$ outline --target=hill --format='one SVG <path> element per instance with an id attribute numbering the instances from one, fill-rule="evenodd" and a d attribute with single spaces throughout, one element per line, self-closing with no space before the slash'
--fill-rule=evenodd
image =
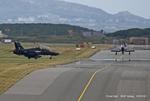
<path id="1" fill-rule="evenodd" d="M 149 37 L 150 39 L 150 28 L 142 29 L 136 28 L 132 28 L 134 29 L 123 30 L 112 33 L 107 34 L 108 37 L 123 38 L 136 37 Z"/>
<path id="2" fill-rule="evenodd" d="M 113 31 L 125 29 L 134 28 L 145 28 L 150 27 L 150 20 L 142 17 L 137 16 L 126 11 L 120 12 L 116 14 L 110 14 L 100 9 L 91 7 L 84 5 L 73 3 L 68 2 L 60 0 L 13 0 L 13 2 L 10 0 L 1 0 L 0 3 L 0 8 L 1 6 L 0 13 L 0 23 L 47 23 L 68 24 L 80 26 L 96 30 L 100 30 L 103 29 L 106 31 Z"/>
<path id="3" fill-rule="evenodd" d="M 98 42 L 102 41 L 101 38 L 103 38 L 99 33 L 93 30 L 86 28 L 75 26 L 63 24 L 44 24 L 38 23 L 40 24 L 0 24 L 0 30 L 7 35 L 8 35 L 8 37 L 13 39 L 16 40 L 38 42 L 36 41 L 45 42 L 51 42 L 64 43 L 69 42 L 74 43 L 86 41 Z M 87 35 L 87 36 L 85 35 L 86 33 Z M 90 37 L 89 35 L 90 33 Z"/>
<path id="4" fill-rule="evenodd" d="M 81 34 L 82 31 L 92 31 L 94 30 L 89 30 L 91 29 L 75 26 L 63 24 L 44 24 L 38 23 L 40 24 L 36 24 L 32 23 L 34 24 L 0 24 L 0 30 L 4 33 L 10 36 L 10 37 L 23 36 L 37 36 L 41 37 L 39 36 L 55 35 L 65 35 L 69 33 L 69 29 L 70 30 L 76 31 L 74 32 L 77 33 Z"/>

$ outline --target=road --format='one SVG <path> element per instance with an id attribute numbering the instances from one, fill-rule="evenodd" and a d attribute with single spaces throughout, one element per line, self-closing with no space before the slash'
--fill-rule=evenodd
<path id="1" fill-rule="evenodd" d="M 96 54 L 88 59 L 66 65 L 60 65 L 55 68 L 40 70 L 34 72 L 30 74 L 24 78 L 12 87 L 6 92 L 0 96 L 0 101 L 150 101 L 150 50 L 138 50 L 130 56 L 128 54 L 115 56 L 114 54 L 109 51 L 102 51 Z"/>

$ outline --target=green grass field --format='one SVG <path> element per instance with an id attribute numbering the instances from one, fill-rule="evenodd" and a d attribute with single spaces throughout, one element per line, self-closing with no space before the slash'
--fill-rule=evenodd
<path id="1" fill-rule="evenodd" d="M 54 65 L 70 63 L 71 62 L 90 57 L 92 55 L 96 52 L 100 50 L 108 48 L 108 46 L 104 45 L 98 45 L 96 49 L 86 48 L 85 48 L 80 51 L 76 51 L 74 45 L 66 44 L 61 44 L 63 45 L 56 44 L 54 45 L 50 44 L 48 45 L 51 49 L 60 53 L 60 55 L 55 57 L 52 58 L 54 59 L 49 59 L 49 57 L 43 56 L 43 57 L 36 60 L 34 59 L 27 59 L 26 57 L 22 56 L 17 56 L 12 53 L 12 51 L 14 48 L 13 44 L 0 44 L 0 94 L 2 94 L 4 92 L 18 81 L 28 74 L 38 69 L 49 68 L 54 66 Z M 33 44 L 29 43 L 24 43 L 23 46 L 27 47 L 25 48 L 33 47 Z"/>

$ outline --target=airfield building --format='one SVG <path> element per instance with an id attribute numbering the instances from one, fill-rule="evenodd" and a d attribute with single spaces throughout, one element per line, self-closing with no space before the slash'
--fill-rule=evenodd
<path id="1" fill-rule="evenodd" d="M 9 36 L 5 35 L 0 29 L 0 38 L 5 38 Z"/>
<path id="2" fill-rule="evenodd" d="M 131 37 L 130 39 L 129 37 L 129 42 L 130 44 L 139 45 L 148 45 L 149 43 L 149 38 L 145 37 Z"/>

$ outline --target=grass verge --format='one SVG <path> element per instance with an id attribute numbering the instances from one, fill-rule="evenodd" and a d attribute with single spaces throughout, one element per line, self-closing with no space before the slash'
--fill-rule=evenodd
<path id="1" fill-rule="evenodd" d="M 47 45 L 51 47 L 51 49 L 57 51 L 61 53 L 62 54 L 56 57 L 52 57 L 54 58 L 50 60 L 48 57 L 43 57 L 36 60 L 34 59 L 30 59 L 30 60 L 25 57 L 21 56 L 17 56 L 15 55 L 11 52 L 14 48 L 12 44 L 0 44 L 0 94 L 4 93 L 9 88 L 14 85 L 14 84 L 25 76 L 34 71 L 39 69 L 50 68 L 56 65 L 65 64 L 72 62 L 77 61 L 81 59 L 87 58 L 89 57 L 98 51 L 104 49 L 108 48 L 110 46 L 104 45 L 97 45 L 97 49 L 85 48 L 80 51 L 76 51 L 74 45 L 65 44 L 61 45 Z M 22 45 L 28 48 L 29 47 L 33 47 L 33 44 L 27 43 Z"/>

